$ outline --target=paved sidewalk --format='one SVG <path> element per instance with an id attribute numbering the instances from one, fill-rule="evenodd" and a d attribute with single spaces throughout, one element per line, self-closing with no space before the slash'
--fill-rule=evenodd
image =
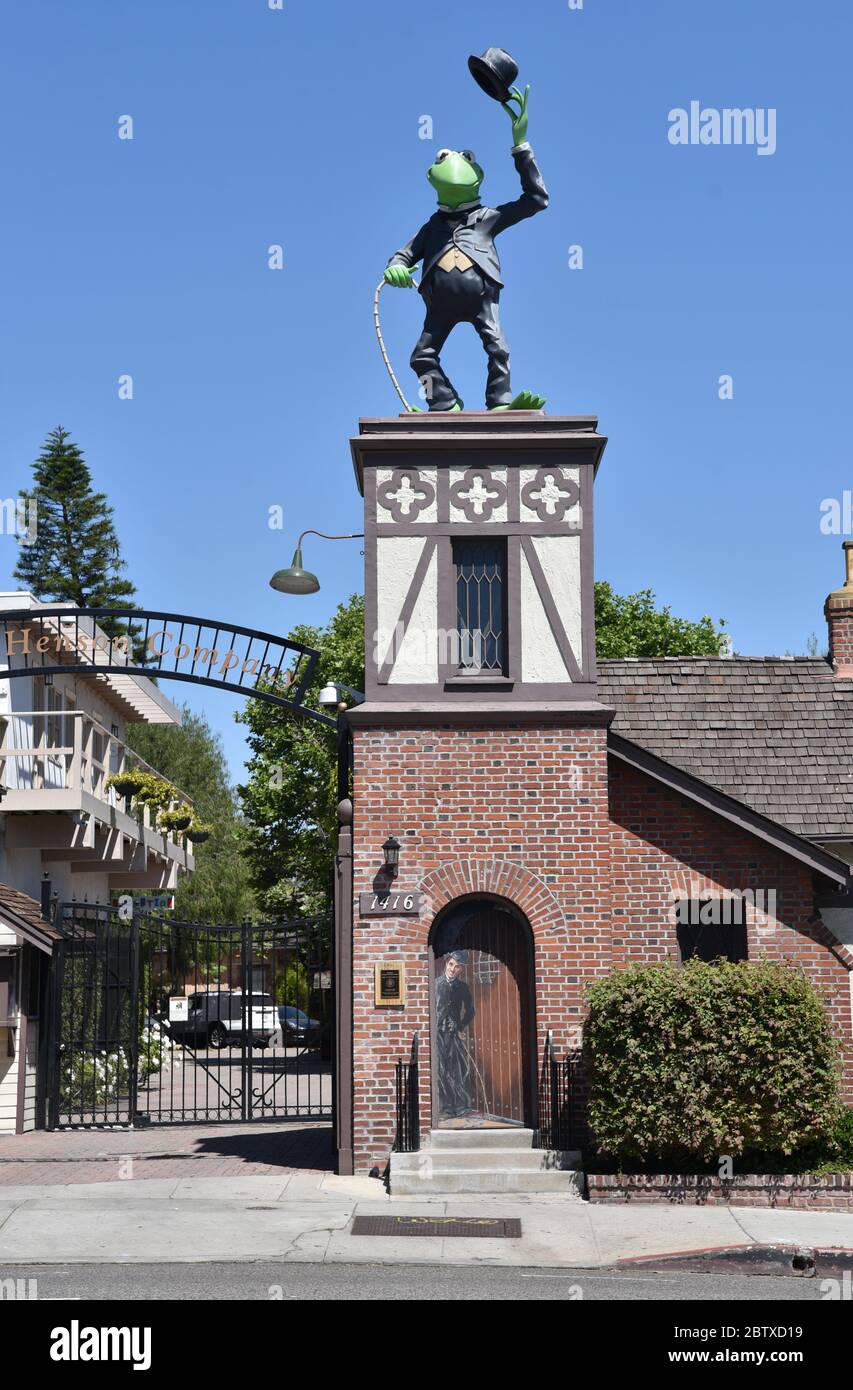
<path id="1" fill-rule="evenodd" d="M 606 1268 L 623 1261 L 701 1250 L 778 1244 L 853 1250 L 853 1213 L 763 1210 L 746 1208 L 588 1204 L 549 1194 L 430 1198 L 390 1197 L 377 1179 L 339 1177 L 331 1173 L 331 1131 L 326 1124 L 166 1127 L 127 1131 L 93 1131 L 0 1138 L 0 1269 L 15 1264 L 253 1262 L 487 1264 L 545 1268 Z M 520 1239 L 351 1236 L 351 1221 L 357 1215 L 394 1214 L 434 1216 L 518 1216 L 523 1226 Z"/>
<path id="2" fill-rule="evenodd" d="M 133 1130 L 123 1128 L 51 1132 L 41 1131 L 19 1136 L 0 1136 L 0 1192 L 10 1185 L 76 1184 L 109 1182 L 132 1173 L 133 1179 L 182 1178 L 191 1171 L 194 1176 L 208 1178 L 242 1175 L 271 1176 L 301 1171 L 316 1172 L 331 1171 L 333 1160 L 331 1127 L 327 1123 L 279 1123 L 267 1125 L 233 1125 L 151 1126 Z"/>
<path id="3" fill-rule="evenodd" d="M 294 1171 L 290 1174 L 146 1179 L 63 1185 L 10 1186 L 0 1191 L 0 1265 L 41 1263 L 273 1261 L 482 1264 L 582 1268 L 610 1267 L 623 1260 L 682 1252 L 772 1243 L 853 1250 L 853 1213 L 782 1211 L 717 1207 L 608 1206 L 567 1201 L 559 1195 L 422 1198 L 389 1197 L 379 1180 Z M 518 1216 L 523 1226 L 520 1240 L 425 1237 L 355 1237 L 348 1234 L 353 1215 L 398 1214 L 432 1216 Z"/>

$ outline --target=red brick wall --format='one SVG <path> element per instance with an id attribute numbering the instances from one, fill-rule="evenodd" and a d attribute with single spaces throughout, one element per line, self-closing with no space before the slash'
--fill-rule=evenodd
<path id="1" fill-rule="evenodd" d="M 402 839 L 397 887 L 425 890 L 429 905 L 421 920 L 354 919 L 355 1130 L 357 1171 L 386 1163 L 394 1133 L 394 1062 L 408 1051 L 415 1028 L 421 1032 L 421 1129 L 430 1128 L 429 1005 L 429 928 L 440 907 L 459 895 L 485 893 L 511 900 L 526 914 L 534 936 L 537 990 L 536 1021 L 540 1045 L 549 1027 L 561 1052 L 571 1044 L 571 1029 L 581 1022 L 584 981 L 610 969 L 606 730 L 542 727 L 435 729 L 388 731 L 354 730 L 354 893 L 370 890 L 382 861 L 381 845 L 390 832 Z M 397 955 L 407 964 L 407 1003 L 403 1011 L 374 1008 L 373 963 Z"/>
<path id="2" fill-rule="evenodd" d="M 846 1097 L 853 1104 L 853 1047 L 851 1041 L 850 955 L 815 917 L 813 876 L 805 866 L 736 828 L 614 759 L 611 764 L 610 788 L 613 937 L 614 965 L 645 963 L 677 954 L 672 901 L 675 896 L 713 896 L 734 890 L 775 891 L 775 913 L 757 913 L 747 906 L 749 959 L 767 958 L 802 968 L 819 988 L 843 1047 Z"/>
<path id="3" fill-rule="evenodd" d="M 825 611 L 829 633 L 829 650 L 830 658 L 837 674 L 848 677 L 853 676 L 853 604 L 847 599 L 832 595 L 826 600 Z"/>
<path id="4" fill-rule="evenodd" d="M 513 902 L 529 920 L 534 938 L 538 1049 L 550 1028 L 560 1054 L 572 1046 L 582 1019 L 585 986 L 597 976 L 629 963 L 659 961 L 676 952 L 673 897 L 748 888 L 776 891 L 776 915 L 764 921 L 749 913 L 749 952 L 802 965 L 823 989 L 834 1021 L 846 1046 L 846 1083 L 853 1101 L 849 975 L 845 964 L 832 955 L 826 930 L 807 921 L 813 912 L 811 875 L 804 868 L 646 777 L 610 759 L 610 784 L 604 729 L 560 728 L 544 720 L 538 727 L 354 730 L 354 894 L 373 890 L 383 860 L 381 845 L 390 832 L 402 840 L 397 888 L 423 891 L 426 908 L 419 919 L 354 918 L 354 1098 L 356 1171 L 385 1166 L 394 1136 L 394 1070 L 397 1057 L 407 1057 L 416 1028 L 421 1044 L 421 1128 L 431 1125 L 429 1034 L 429 929 L 439 910 L 454 898 L 480 893 Z M 397 957 L 407 965 L 407 1001 L 403 1010 L 374 1007 L 373 963 Z"/>

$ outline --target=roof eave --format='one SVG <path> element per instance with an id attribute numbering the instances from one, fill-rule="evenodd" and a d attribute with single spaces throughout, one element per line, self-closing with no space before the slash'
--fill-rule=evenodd
<path id="1" fill-rule="evenodd" d="M 847 863 L 732 797 L 691 774 L 686 772 L 611 730 L 608 734 L 608 751 L 624 762 L 658 781 L 776 849 L 800 861 L 814 872 L 847 889 L 853 885 L 853 871 Z"/>

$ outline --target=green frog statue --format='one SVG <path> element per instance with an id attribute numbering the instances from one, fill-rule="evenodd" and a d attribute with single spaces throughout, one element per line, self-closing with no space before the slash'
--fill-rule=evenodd
<path id="1" fill-rule="evenodd" d="M 529 89 L 509 85 L 519 69 L 505 51 L 491 48 L 480 58 L 469 59 L 469 67 L 481 86 L 500 102 L 512 121 L 513 158 L 523 189 L 520 198 L 491 208 L 479 200 L 485 173 L 471 150 L 440 149 L 426 176 L 438 195 L 438 208 L 414 237 L 390 258 L 384 276 L 386 284 L 399 288 L 413 287 L 413 268 L 421 262 L 419 290 L 427 308 L 423 330 L 411 357 L 411 366 L 420 382 L 430 411 L 461 411 L 464 405 L 440 364 L 440 353 L 451 331 L 459 322 L 472 324 L 480 338 L 488 358 L 486 405 L 489 410 L 541 410 L 545 398 L 525 390 L 512 396 L 508 345 L 499 320 L 499 301 L 503 283 L 495 239 L 501 232 L 547 208 L 548 195 L 527 137 Z"/>

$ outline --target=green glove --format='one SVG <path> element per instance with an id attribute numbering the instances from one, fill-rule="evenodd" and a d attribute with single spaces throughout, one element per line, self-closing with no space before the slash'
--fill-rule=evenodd
<path id="1" fill-rule="evenodd" d="M 398 264 L 387 267 L 384 273 L 384 277 L 385 283 L 398 288 L 406 288 L 413 287 L 414 282 L 413 279 L 412 271 L 408 266 Z"/>
<path id="2" fill-rule="evenodd" d="M 512 122 L 513 144 L 518 145 L 526 142 L 528 129 L 528 97 L 530 88 L 528 84 L 523 93 L 516 87 L 511 87 L 511 100 L 516 100 L 519 104 L 519 112 L 507 103 L 502 103 L 503 108 L 511 118 Z"/>

